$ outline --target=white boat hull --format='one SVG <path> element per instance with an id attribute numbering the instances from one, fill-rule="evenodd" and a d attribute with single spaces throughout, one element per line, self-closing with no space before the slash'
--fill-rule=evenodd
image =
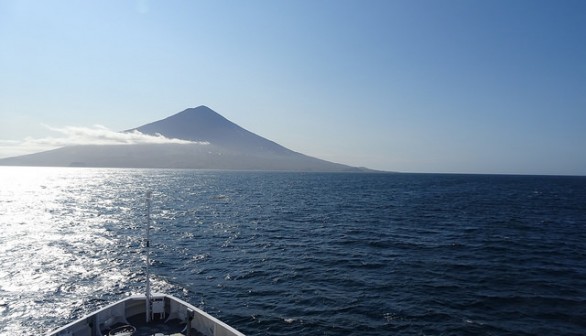
<path id="1" fill-rule="evenodd" d="M 151 296 L 151 321 L 146 323 L 146 295 L 134 295 L 119 301 L 81 318 L 63 327 L 51 332 L 46 336 L 135 336 L 152 335 L 161 336 L 170 335 L 174 336 L 187 335 L 226 336 L 245 336 L 230 326 L 188 303 L 170 295 L 164 294 L 156 294 Z"/>

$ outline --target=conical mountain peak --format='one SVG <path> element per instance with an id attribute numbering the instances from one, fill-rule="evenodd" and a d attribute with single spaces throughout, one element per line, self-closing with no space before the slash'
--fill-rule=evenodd
<path id="1" fill-rule="evenodd" d="M 173 138 L 196 141 L 205 141 L 217 143 L 224 143 L 223 139 L 228 131 L 236 131 L 239 129 L 244 130 L 239 127 L 208 107 L 203 105 L 197 107 L 188 109 L 161 120 L 141 126 L 132 130 L 137 130 L 142 133 L 151 135 L 160 134 L 169 138 Z"/>
<path id="2" fill-rule="evenodd" d="M 140 130 L 142 127 L 145 132 L 144 128 L 149 125 L 154 125 L 163 123 L 172 124 L 176 127 L 180 127 L 181 124 L 187 123 L 188 124 L 183 126 L 197 126 L 197 124 L 203 124 L 208 127 L 214 125 L 218 126 L 232 124 L 231 122 L 207 106 L 202 105 L 194 108 L 189 108 L 181 112 L 177 113 L 162 120 L 142 126 L 138 128 Z"/>
<path id="3" fill-rule="evenodd" d="M 0 165 L 67 166 L 118 167 L 219 169 L 254 170 L 336 171 L 357 171 L 355 168 L 310 157 L 290 150 L 274 142 L 253 133 L 235 124 L 208 107 L 201 105 L 172 115 L 164 119 L 147 124 L 134 129 L 144 134 L 155 135 L 162 135 L 168 138 L 194 141 L 194 144 L 155 144 L 115 145 L 82 145 L 65 147 L 40 153 L 0 160 Z"/>
<path id="4" fill-rule="evenodd" d="M 210 108 L 204 105 L 202 105 L 193 108 L 189 108 L 183 111 L 173 115 L 165 119 L 178 118 L 196 120 L 211 120 L 215 119 L 220 120 L 228 120 Z"/>

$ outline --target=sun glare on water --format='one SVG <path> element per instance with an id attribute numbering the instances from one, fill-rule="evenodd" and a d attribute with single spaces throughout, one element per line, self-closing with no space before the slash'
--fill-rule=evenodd
<path id="1" fill-rule="evenodd" d="M 84 300 L 98 299 L 104 293 L 116 293 L 123 290 L 125 281 L 133 273 L 120 267 L 121 262 L 116 253 L 116 245 L 121 242 L 109 232 L 108 226 L 120 223 L 120 209 L 112 206 L 113 195 L 97 195 L 92 192 L 92 184 L 112 183 L 112 172 L 65 168 L 0 167 L 0 274 L 0 333 L 30 334 L 47 331 L 43 321 L 68 320 L 72 314 L 83 315 Z"/>

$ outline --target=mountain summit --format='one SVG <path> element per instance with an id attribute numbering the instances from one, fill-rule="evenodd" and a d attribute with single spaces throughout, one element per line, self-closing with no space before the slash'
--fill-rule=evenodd
<path id="1" fill-rule="evenodd" d="M 138 131 L 144 134 L 154 135 L 160 134 L 168 138 L 173 138 L 194 141 L 202 141 L 234 150 L 251 151 L 258 151 L 278 153 L 290 153 L 293 152 L 267 139 L 250 132 L 225 118 L 208 107 L 203 105 L 195 108 L 190 108 L 162 120 L 147 124 L 127 131 Z"/>
<path id="2" fill-rule="evenodd" d="M 186 143 L 154 143 L 103 145 L 75 145 L 29 155 L 0 159 L 0 165 L 45 166 L 77 166 L 100 167 L 156 168 L 216 169 L 237 170 L 317 171 L 330 172 L 353 171 L 364 171 L 364 169 L 347 166 L 307 156 L 288 149 L 274 142 L 253 133 L 233 123 L 206 106 L 187 109 L 164 119 L 125 131 L 181 140 Z"/>

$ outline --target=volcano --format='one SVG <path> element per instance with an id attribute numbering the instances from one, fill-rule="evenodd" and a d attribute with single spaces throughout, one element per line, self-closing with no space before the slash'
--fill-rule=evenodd
<path id="1" fill-rule="evenodd" d="M 60 167 L 71 166 L 133 168 L 217 169 L 226 170 L 291 171 L 314 171 L 325 172 L 364 171 L 364 169 L 331 162 L 308 156 L 288 149 L 272 141 L 251 132 L 230 121 L 206 106 L 193 107 L 171 116 L 124 132 L 139 132 L 145 134 L 189 141 L 189 143 L 157 143 L 102 145 L 74 145 L 29 155 L 0 159 L 0 165 L 27 166 L 56 166 Z"/>

